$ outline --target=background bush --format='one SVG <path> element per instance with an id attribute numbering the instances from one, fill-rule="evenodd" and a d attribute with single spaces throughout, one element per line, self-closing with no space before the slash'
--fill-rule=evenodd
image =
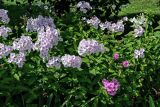
<path id="1" fill-rule="evenodd" d="M 19 20 L 12 16 L 12 14 L 9 10 L 9 14 L 11 21 L 8 26 L 12 28 L 13 32 L 6 40 L 0 38 L 1 42 L 7 44 L 11 44 L 14 39 L 19 37 L 24 34 L 31 36 L 34 41 L 36 38 L 36 33 L 28 33 L 25 31 L 26 21 L 30 16 L 37 17 L 39 14 L 51 16 L 54 20 L 56 27 L 60 30 L 60 34 L 64 41 L 59 42 L 58 46 L 54 48 L 50 51 L 50 55 L 57 56 L 57 55 L 72 54 L 78 55 L 77 48 L 81 39 L 93 38 L 105 45 L 106 52 L 102 54 L 96 54 L 83 57 L 83 61 L 81 69 L 65 68 L 58 69 L 52 68 L 47 68 L 40 57 L 38 52 L 32 52 L 27 55 L 27 60 L 23 68 L 18 68 L 16 65 L 7 63 L 5 57 L 0 63 L 0 99 L 1 105 L 12 107 L 24 107 L 50 106 L 50 107 L 54 106 L 59 107 L 64 106 L 68 107 L 77 106 L 87 107 L 101 106 L 99 107 L 114 106 L 120 107 L 123 106 L 131 106 L 135 107 L 141 106 L 154 105 L 158 106 L 159 98 L 158 100 L 160 87 L 159 82 L 160 81 L 159 68 L 160 64 L 159 59 L 160 38 L 159 40 L 159 26 L 153 30 L 152 26 L 146 27 L 144 36 L 136 39 L 133 35 L 133 31 L 128 31 L 127 34 L 115 34 L 105 33 L 101 30 L 88 25 L 88 24 L 81 20 L 82 15 L 89 17 L 93 15 L 97 15 L 103 19 L 101 20 L 107 19 L 112 13 L 110 6 L 114 4 L 117 6 L 116 10 L 119 10 L 120 3 L 112 2 L 108 1 L 110 5 L 107 7 L 103 7 L 106 4 L 101 4 L 106 1 L 100 1 L 99 3 L 91 2 L 91 4 L 97 8 L 98 6 L 102 6 L 102 12 L 97 9 L 92 11 L 90 15 L 85 15 L 73 9 L 70 9 L 69 4 L 73 2 L 72 6 L 78 2 L 72 1 L 66 1 L 67 5 L 63 1 L 63 3 L 55 1 L 47 1 L 55 4 L 54 11 L 61 14 L 54 14 L 49 11 L 33 5 L 32 9 L 26 10 L 28 6 L 25 7 L 18 17 L 22 15 L 27 15 Z M 103 86 L 101 82 L 103 78 L 110 79 L 115 78 L 119 80 L 121 86 L 117 93 L 114 97 L 109 96 L 103 88 Z M 134 57 L 134 50 L 143 47 L 145 50 L 145 57 L 137 60 Z M 130 64 L 129 68 L 123 68 L 120 63 L 125 60 L 128 60 Z M 112 58 L 115 52 L 120 53 L 120 58 L 117 62 Z M 5 4 L 3 8 L 9 8 Z M 60 5 L 65 5 L 63 9 Z M 115 14 L 117 11 L 113 11 Z"/>

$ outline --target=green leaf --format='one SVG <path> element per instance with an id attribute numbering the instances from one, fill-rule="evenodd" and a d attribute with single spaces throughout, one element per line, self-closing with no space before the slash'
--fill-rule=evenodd
<path id="1" fill-rule="evenodd" d="M 152 97 L 150 95 L 149 97 L 149 107 L 155 107 L 155 105 Z"/>

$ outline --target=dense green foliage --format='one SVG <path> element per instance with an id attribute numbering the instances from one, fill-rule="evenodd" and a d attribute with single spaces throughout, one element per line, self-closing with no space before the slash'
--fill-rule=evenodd
<path id="1" fill-rule="evenodd" d="M 50 50 L 49 54 L 53 56 L 62 56 L 65 54 L 78 55 L 77 49 L 79 42 L 83 39 L 91 38 L 96 40 L 100 43 L 103 43 L 105 47 L 105 52 L 89 55 L 82 57 L 82 63 L 81 68 L 68 68 L 62 67 L 59 69 L 53 68 L 49 68 L 48 69 L 37 51 L 32 51 L 27 54 L 25 63 L 22 68 L 18 68 L 16 64 L 11 64 L 7 62 L 7 58 L 0 59 L 0 106 L 17 107 L 90 107 L 105 107 L 109 106 L 126 107 L 134 106 L 132 107 L 148 106 L 152 107 L 160 106 L 160 101 L 159 97 L 160 89 L 160 54 L 159 56 L 160 48 L 160 25 L 157 24 L 153 17 L 145 13 L 147 23 L 144 27 L 145 32 L 143 36 L 136 38 L 134 36 L 134 29 L 131 22 L 128 21 L 124 23 L 126 29 L 121 33 L 114 33 L 101 30 L 87 24 L 81 17 L 85 17 L 89 18 L 94 15 L 98 16 L 104 22 L 110 15 L 115 14 L 120 10 L 121 0 L 107 0 L 108 2 L 101 0 L 97 3 L 93 0 L 90 5 L 95 6 L 96 10 L 89 10 L 88 14 L 84 14 L 74 7 L 78 2 L 75 0 L 68 1 L 61 3 L 63 1 L 55 1 L 47 0 L 52 5 L 48 5 L 48 9 L 44 9 L 43 5 L 38 7 L 33 4 L 30 4 L 31 8 L 28 7 L 28 4 L 19 4 L 14 7 L 8 5 L 3 5 L 3 8 L 10 10 L 8 13 L 11 20 L 7 26 L 11 28 L 13 32 L 5 39 L 0 36 L 0 42 L 5 44 L 12 45 L 12 43 L 15 39 L 20 37 L 24 34 L 31 37 L 34 43 L 37 38 L 37 33 L 30 32 L 26 32 L 26 26 L 27 20 L 31 17 L 37 17 L 38 15 L 49 16 L 53 18 L 57 29 L 58 29 L 63 40 L 59 42 L 57 46 Z M 104 88 L 101 80 L 106 79 L 111 80 L 115 78 L 120 82 L 120 87 L 115 96 L 110 96 Z M 134 51 L 141 48 L 145 48 L 144 58 L 134 59 Z M 121 63 L 126 60 L 129 61 L 129 67 L 124 68 Z M 118 52 L 120 56 L 119 60 L 114 60 L 113 55 Z M 158 25 L 155 28 L 147 22 L 152 21 Z M 110 8 L 113 4 L 117 6 L 116 11 Z M 17 11 L 18 7 L 23 11 Z M 114 21 L 118 18 L 109 19 Z M 104 2 L 110 5 L 105 6 Z M 53 3 L 55 7 L 52 9 Z"/>

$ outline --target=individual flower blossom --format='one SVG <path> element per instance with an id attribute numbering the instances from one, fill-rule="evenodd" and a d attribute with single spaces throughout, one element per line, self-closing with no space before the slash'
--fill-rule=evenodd
<path id="1" fill-rule="evenodd" d="M 11 33 L 12 31 L 9 27 L 1 26 L 0 29 L 0 36 L 2 36 L 4 38 L 8 37 L 8 33 Z"/>
<path id="2" fill-rule="evenodd" d="M 52 57 L 52 59 L 51 57 L 46 65 L 47 67 L 51 67 L 60 68 L 61 66 L 61 58 L 59 57 Z"/>
<path id="3" fill-rule="evenodd" d="M 13 45 L 13 49 L 15 50 L 19 50 L 20 52 L 24 52 L 29 51 L 30 52 L 33 46 L 32 39 L 31 37 L 27 36 L 21 36 L 21 37 L 14 40 Z"/>
<path id="4" fill-rule="evenodd" d="M 13 63 L 17 64 L 19 68 L 23 67 L 25 60 L 26 62 L 25 54 L 21 52 L 19 54 L 11 53 L 10 52 L 10 56 L 8 60 L 8 63 Z"/>
<path id="5" fill-rule="evenodd" d="M 134 52 L 134 56 L 136 59 L 140 58 L 144 58 L 144 51 L 146 51 L 142 48 L 139 50 L 135 50 Z"/>
<path id="6" fill-rule="evenodd" d="M 12 46 L 8 46 L 1 43 L 0 44 L 0 59 L 3 57 L 5 57 L 9 55 L 13 49 L 12 50 Z"/>
<path id="7" fill-rule="evenodd" d="M 8 24 L 10 20 L 8 16 L 8 10 L 0 9 L 0 21 L 4 23 Z"/>
<path id="8" fill-rule="evenodd" d="M 87 39 L 84 39 L 80 41 L 78 48 L 78 54 L 81 56 L 86 56 L 88 54 L 92 54 L 102 52 L 102 54 L 105 50 L 104 45 L 103 44 L 99 44 L 96 40 L 91 39 L 85 40 Z"/>
<path id="9" fill-rule="evenodd" d="M 93 26 L 97 29 L 98 29 L 98 27 L 101 21 L 95 16 L 93 17 L 92 18 L 87 20 L 87 24 L 91 24 Z"/>
<path id="10" fill-rule="evenodd" d="M 92 8 L 89 3 L 84 1 L 80 1 L 79 3 L 78 1 L 77 8 L 80 8 L 80 12 L 81 11 L 84 13 L 88 12 L 87 11 L 92 9 Z"/>
<path id="11" fill-rule="evenodd" d="M 69 67 L 76 68 L 80 68 L 81 67 L 82 59 L 78 56 L 65 54 L 65 55 L 61 57 L 62 65 L 63 63 L 64 67 Z"/>
<path id="12" fill-rule="evenodd" d="M 114 57 L 114 60 L 118 60 L 119 58 L 119 54 L 117 53 L 115 53 L 113 57 Z"/>
<path id="13" fill-rule="evenodd" d="M 126 17 L 126 16 L 121 19 L 124 21 L 128 21 L 129 20 L 128 17 Z"/>
<path id="14" fill-rule="evenodd" d="M 111 80 L 113 81 L 111 81 L 104 79 L 102 81 L 104 88 L 107 92 L 108 94 L 112 96 L 116 95 L 117 92 L 120 87 L 120 85 L 118 81 L 119 80 L 113 79 Z"/>
<path id="15" fill-rule="evenodd" d="M 49 17 L 44 17 L 40 15 L 39 14 L 38 18 L 33 19 L 33 18 L 28 19 L 26 29 L 26 31 L 31 32 L 36 31 L 40 31 L 38 30 L 43 29 L 49 26 L 50 27 L 55 28 L 55 25 L 52 18 L 51 17 L 47 18 Z"/>
<path id="16" fill-rule="evenodd" d="M 111 22 L 106 21 L 105 23 L 100 23 L 99 25 L 101 29 L 102 30 L 109 29 L 110 25 L 111 27 Z"/>
<path id="17" fill-rule="evenodd" d="M 112 23 L 111 26 L 110 25 L 108 30 L 112 32 L 124 32 L 124 26 L 123 21 L 119 21 L 116 23 Z"/>
<path id="18" fill-rule="evenodd" d="M 143 35 L 144 31 L 144 29 L 140 26 L 134 30 L 134 35 L 135 37 L 139 37 Z"/>
<path id="19" fill-rule="evenodd" d="M 123 60 L 122 65 L 124 68 L 128 68 L 129 66 L 129 62 L 128 61 L 124 61 Z"/>
<path id="20" fill-rule="evenodd" d="M 34 50 L 36 50 L 40 51 L 40 55 L 43 59 L 48 58 L 48 54 L 49 50 L 53 48 L 54 45 L 55 47 L 58 43 L 59 39 L 59 34 L 57 29 L 49 27 L 46 27 L 46 29 L 41 29 L 38 33 L 38 38 L 36 42 L 33 47 Z"/>

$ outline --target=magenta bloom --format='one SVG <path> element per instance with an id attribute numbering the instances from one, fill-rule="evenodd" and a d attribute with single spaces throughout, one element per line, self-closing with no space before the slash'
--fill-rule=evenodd
<path id="1" fill-rule="evenodd" d="M 109 81 L 105 79 L 103 79 L 102 82 L 104 86 L 105 89 L 109 95 L 114 96 L 118 90 L 120 86 L 120 85 L 118 81 L 119 80 L 113 79 L 111 80 L 113 81 Z"/>
<path id="2" fill-rule="evenodd" d="M 125 68 L 129 67 L 129 62 L 127 61 L 123 61 L 122 64 L 123 67 Z"/>
<path id="3" fill-rule="evenodd" d="M 113 57 L 114 57 L 114 60 L 118 60 L 119 58 L 119 54 L 117 53 L 115 53 Z"/>

